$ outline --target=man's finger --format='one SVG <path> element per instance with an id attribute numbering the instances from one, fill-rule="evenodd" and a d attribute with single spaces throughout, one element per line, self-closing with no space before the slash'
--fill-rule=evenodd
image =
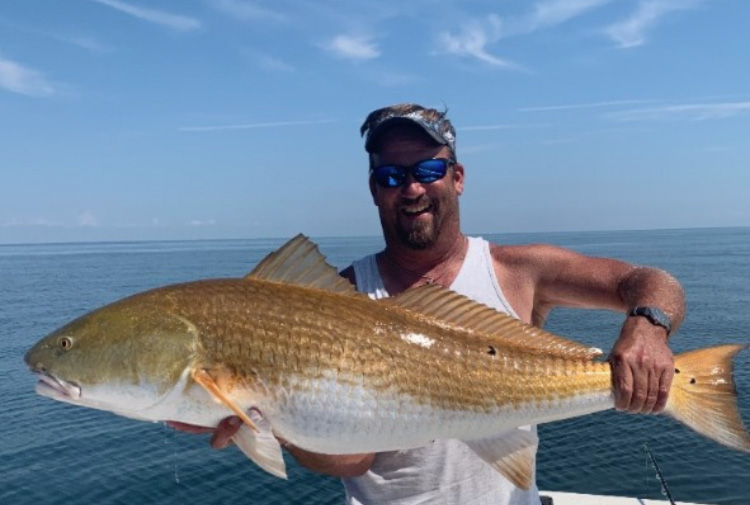
<path id="1" fill-rule="evenodd" d="M 658 392 L 658 397 L 653 409 L 652 413 L 658 413 L 663 411 L 667 403 L 672 381 L 674 377 L 674 371 L 672 367 L 664 370 L 660 378 Z"/>
<path id="2" fill-rule="evenodd" d="M 645 400 L 640 410 L 640 413 L 649 414 L 652 412 L 658 398 L 661 372 L 657 370 L 648 370 L 648 382 L 646 386 L 646 393 Z"/>
<path id="3" fill-rule="evenodd" d="M 164 423 L 168 426 L 177 430 L 193 434 L 201 434 L 212 433 L 214 430 L 214 428 L 195 425 L 183 423 L 175 421 L 167 421 Z"/>
<path id="4" fill-rule="evenodd" d="M 648 370 L 639 369 L 633 371 L 632 393 L 630 403 L 627 408 L 630 413 L 640 413 L 642 410 L 646 401 L 649 390 L 649 374 Z"/>
<path id="5" fill-rule="evenodd" d="M 616 409 L 621 410 L 627 410 L 630 404 L 633 391 L 633 376 L 630 367 L 622 363 L 612 362 L 613 376 L 613 383 Z"/>
<path id="6" fill-rule="evenodd" d="M 211 439 L 211 446 L 216 449 L 223 449 L 232 443 L 232 438 L 242 425 L 242 421 L 239 417 L 231 416 L 222 420 L 217 427 Z"/>

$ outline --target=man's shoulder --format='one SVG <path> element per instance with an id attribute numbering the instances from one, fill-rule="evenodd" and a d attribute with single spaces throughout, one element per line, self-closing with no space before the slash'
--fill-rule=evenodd
<path id="1" fill-rule="evenodd" d="M 549 258 L 553 258 L 566 253 L 567 249 L 561 247 L 548 244 L 511 244 L 513 245 L 498 244 L 489 242 L 491 256 L 495 262 L 503 265 L 516 266 L 534 263 Z"/>
<path id="2" fill-rule="evenodd" d="M 339 275 L 349 280 L 352 284 L 356 286 L 356 280 L 354 266 L 350 265 L 338 273 L 340 274 Z"/>

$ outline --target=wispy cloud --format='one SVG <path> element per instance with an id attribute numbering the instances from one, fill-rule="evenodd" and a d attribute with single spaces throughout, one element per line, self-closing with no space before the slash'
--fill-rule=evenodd
<path id="1" fill-rule="evenodd" d="M 283 21 L 287 18 L 281 13 L 253 2 L 238 0 L 210 0 L 210 4 L 218 10 L 230 16 L 235 19 L 242 21 L 256 21 L 261 20 L 266 21 L 270 20 L 279 21 Z"/>
<path id="2" fill-rule="evenodd" d="M 329 119 L 324 120 L 312 120 L 296 121 L 274 122 L 228 125 L 206 126 L 188 126 L 180 127 L 178 131 L 191 132 L 203 132 L 210 131 L 233 130 L 260 128 L 278 127 L 306 125 L 332 123 L 336 121 Z"/>
<path id="3" fill-rule="evenodd" d="M 29 227 L 48 227 L 61 226 L 58 222 L 45 218 L 37 217 L 35 218 L 11 218 L 0 221 L 0 228 Z"/>
<path id="4" fill-rule="evenodd" d="M 256 54 L 254 58 L 259 67 L 270 71 L 291 73 L 295 71 L 295 67 L 288 63 L 276 57 L 265 54 Z"/>
<path id="5" fill-rule="evenodd" d="M 605 34 L 615 41 L 620 48 L 630 48 L 642 45 L 647 41 L 646 33 L 650 30 L 666 15 L 676 11 L 691 9 L 701 4 L 705 0 L 641 0 L 636 10 L 629 18 L 609 26 L 604 30 Z"/>
<path id="6" fill-rule="evenodd" d="M 484 22 L 476 20 L 462 25 L 459 33 L 455 34 L 444 32 L 439 33 L 439 52 L 465 57 L 475 58 L 483 62 L 493 66 L 510 68 L 517 65 L 509 61 L 502 59 L 488 52 L 487 46 L 496 42 L 502 37 L 502 23 L 499 16 L 492 14 Z"/>
<path id="7" fill-rule="evenodd" d="M 699 121 L 715 119 L 721 119 L 750 113 L 750 101 L 744 102 L 734 102 L 703 104 L 687 104 L 638 109 L 616 112 L 606 115 L 610 119 L 621 122 L 644 121 L 671 121 L 676 120 Z"/>
<path id="8" fill-rule="evenodd" d="M 559 105 L 546 106 L 528 107 L 518 109 L 519 112 L 538 112 L 564 110 L 593 108 L 614 107 L 626 105 L 634 105 L 658 102 L 662 102 L 664 100 L 644 99 L 637 99 L 633 100 L 617 100 L 597 102 Z"/>
<path id="9" fill-rule="evenodd" d="M 495 14 L 490 14 L 486 19 L 476 20 L 463 24 L 459 32 L 455 34 L 448 32 L 441 32 L 438 37 L 440 46 L 438 52 L 474 58 L 493 66 L 500 67 L 522 69 L 519 65 L 490 53 L 488 47 L 502 39 L 527 34 L 564 23 L 612 1 L 613 0 L 543 0 L 535 3 L 531 11 L 519 16 L 507 18 L 502 18 Z"/>
<path id="10" fill-rule="evenodd" d="M 32 96 L 49 96 L 55 94 L 55 88 L 42 73 L 12 60 L 4 58 L 0 55 L 0 87 L 8 91 L 20 94 Z"/>
<path id="11" fill-rule="evenodd" d="M 499 130 L 517 129 L 530 128 L 540 128 L 549 127 L 549 124 L 494 124 L 490 125 L 461 126 L 460 131 L 476 131 Z"/>
<path id="12" fill-rule="evenodd" d="M 192 220 L 187 224 L 190 226 L 197 227 L 214 226 L 216 223 L 216 221 L 212 219 L 208 219 L 206 220 Z"/>
<path id="13" fill-rule="evenodd" d="M 48 227 L 71 228 L 89 228 L 98 227 L 100 223 L 99 220 L 91 211 L 88 210 L 83 212 L 74 218 L 61 221 L 50 219 L 43 217 L 11 218 L 0 221 L 0 228 L 23 227 Z"/>
<path id="14" fill-rule="evenodd" d="M 543 145 L 560 145 L 573 143 L 577 141 L 577 139 L 573 138 L 560 138 L 558 139 L 550 139 L 541 141 L 542 146 Z"/>
<path id="15" fill-rule="evenodd" d="M 355 60 L 369 60 L 379 57 L 381 53 L 376 44 L 372 42 L 371 37 L 361 36 L 340 35 L 335 37 L 327 43 L 323 44 L 322 47 L 337 56 L 343 58 Z"/>
<path id="16" fill-rule="evenodd" d="M 79 215 L 77 219 L 77 225 L 84 227 L 97 227 L 99 224 L 99 220 L 91 211 L 87 210 Z"/>
<path id="17" fill-rule="evenodd" d="M 139 19 L 180 31 L 189 31 L 201 28 L 201 22 L 191 17 L 175 14 L 173 14 L 149 8 L 135 6 L 118 0 L 90 0 L 109 7 Z"/>
<path id="18" fill-rule="evenodd" d="M 612 0 L 548 0 L 536 3 L 534 9 L 527 21 L 527 28 L 530 30 L 554 26 L 568 21 L 574 18 L 582 15 L 611 1 Z"/>
<path id="19" fill-rule="evenodd" d="M 85 49 L 93 53 L 104 54 L 115 50 L 111 47 L 105 45 L 90 37 L 80 36 L 62 36 L 54 35 L 53 38 L 60 41 Z"/>
<path id="20" fill-rule="evenodd" d="M 460 146 L 460 153 L 462 156 L 474 154 L 478 154 L 497 150 L 499 146 L 494 143 L 489 143 L 487 144 L 480 144 L 464 146 Z"/>
<path id="21" fill-rule="evenodd" d="M 502 19 L 502 33 L 497 34 L 499 38 L 509 38 L 514 36 L 525 35 L 541 30 L 554 27 L 586 14 L 593 10 L 611 2 L 613 0 L 543 0 L 535 3 L 529 11 L 521 15 Z"/>
<path id="22" fill-rule="evenodd" d="M 30 34 L 35 36 L 48 38 L 85 49 L 95 53 L 104 53 L 114 51 L 111 47 L 102 44 L 90 36 L 78 35 L 67 35 L 40 29 L 16 23 L 12 23 L 0 18 L 0 26 L 11 30 L 15 30 L 26 34 Z"/>
<path id="23" fill-rule="evenodd" d="M 383 87 L 390 88 L 400 87 L 414 84 L 421 79 L 418 75 L 390 70 L 384 70 L 375 72 L 367 78 Z"/>

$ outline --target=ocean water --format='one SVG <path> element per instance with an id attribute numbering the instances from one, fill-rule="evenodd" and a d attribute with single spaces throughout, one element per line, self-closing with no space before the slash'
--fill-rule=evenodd
<path id="1" fill-rule="evenodd" d="M 342 503 L 343 495 L 338 480 L 312 474 L 288 460 L 290 479 L 285 482 L 263 473 L 234 447 L 218 452 L 208 448 L 208 437 L 175 432 L 157 423 L 138 422 L 103 412 L 71 406 L 34 395 L 34 378 L 21 361 L 24 353 L 35 341 L 67 321 L 101 305 L 145 289 L 176 282 L 215 277 L 238 277 L 249 271 L 262 257 L 283 243 L 282 239 L 257 240 L 29 245 L 0 246 L 0 382 L 2 389 L 0 424 L 0 504 L 35 505 L 60 504 L 306 504 L 317 505 Z M 538 468 L 539 488 L 574 492 L 661 498 L 660 487 L 643 448 L 648 442 L 677 501 L 741 505 L 750 504 L 750 454 L 735 452 L 703 439 L 665 417 L 606 412 L 540 427 L 541 444 Z M 502 243 L 546 242 L 565 246 L 590 255 L 607 256 L 667 269 L 679 278 L 687 292 L 688 316 L 680 332 L 672 338 L 674 351 L 730 342 L 750 342 L 750 228 L 655 231 L 493 235 L 487 237 Z M 608 350 L 617 335 L 623 316 L 607 312 L 558 309 L 552 313 L 546 329 Z M 317 241 L 331 263 L 340 267 L 383 246 L 380 238 L 325 238 Z M 743 417 L 750 422 L 750 350 L 737 358 L 735 374 Z"/>

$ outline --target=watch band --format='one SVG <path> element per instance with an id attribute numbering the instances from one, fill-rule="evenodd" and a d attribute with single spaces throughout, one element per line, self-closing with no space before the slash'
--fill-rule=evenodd
<path id="1" fill-rule="evenodd" d="M 656 307 L 643 306 L 639 306 L 630 310 L 628 314 L 630 316 L 642 316 L 649 320 L 651 324 L 662 327 L 666 330 L 668 336 L 670 335 L 671 329 L 671 321 L 668 315 L 660 309 Z"/>

